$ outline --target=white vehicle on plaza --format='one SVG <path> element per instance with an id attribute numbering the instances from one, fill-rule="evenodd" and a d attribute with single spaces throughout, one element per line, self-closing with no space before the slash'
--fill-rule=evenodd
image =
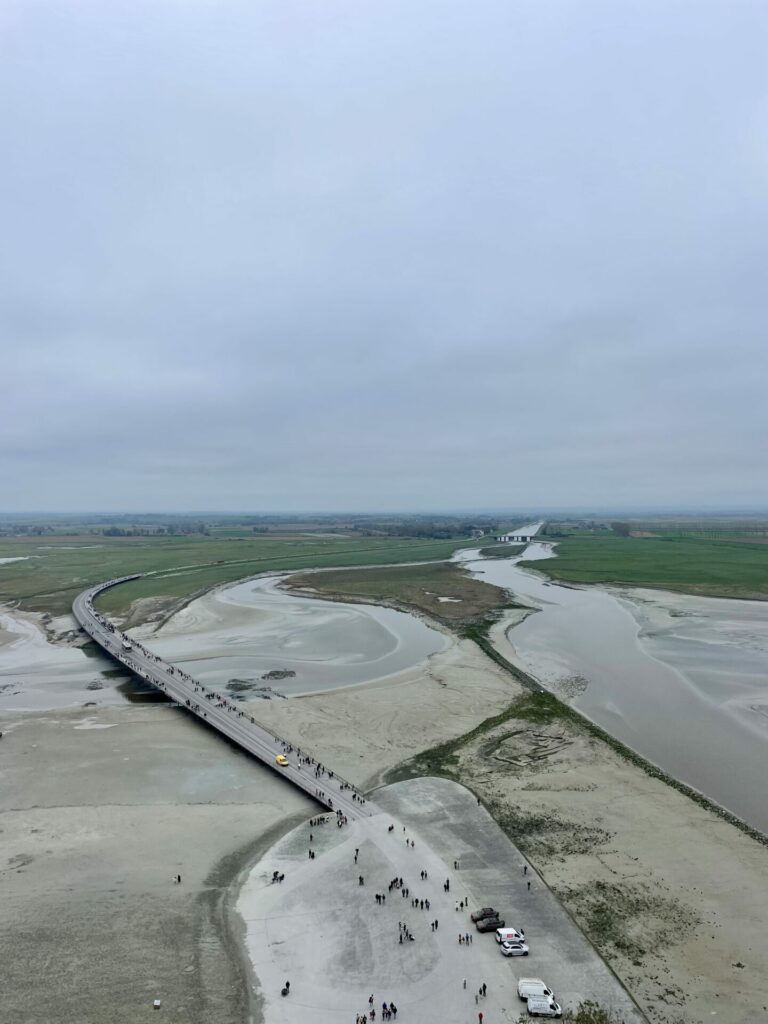
<path id="1" fill-rule="evenodd" d="M 559 1018 L 562 1016 L 562 1010 L 560 1005 L 552 998 L 531 996 L 528 1000 L 527 1005 L 527 1009 L 530 1016 L 537 1016 Z"/>
<path id="2" fill-rule="evenodd" d="M 525 942 L 525 933 L 522 929 L 518 930 L 512 927 L 498 927 L 495 932 L 495 938 L 498 943 L 507 942 Z"/>
<path id="3" fill-rule="evenodd" d="M 521 1000 L 527 1000 L 532 997 L 541 997 L 553 999 L 554 995 L 551 989 L 547 986 L 543 980 L 535 978 L 521 978 L 518 982 L 518 995 Z"/>

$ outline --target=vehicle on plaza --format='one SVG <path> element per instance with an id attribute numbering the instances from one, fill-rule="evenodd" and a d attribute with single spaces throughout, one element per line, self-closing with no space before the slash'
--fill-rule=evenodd
<path id="1" fill-rule="evenodd" d="M 529 956 L 529 947 L 523 942 L 502 942 L 500 945 L 500 952 L 505 956 Z"/>
<path id="2" fill-rule="evenodd" d="M 276 764 L 282 767 L 285 767 L 289 765 L 288 759 L 284 755 L 278 754 L 275 759 Z"/>
<path id="3" fill-rule="evenodd" d="M 122 646 L 123 650 L 128 651 L 132 650 L 132 645 L 129 641 L 125 640 L 122 641 Z"/>
<path id="4" fill-rule="evenodd" d="M 527 1008 L 529 1015 L 536 1016 L 558 1018 L 562 1017 L 562 1008 L 554 999 L 545 997 L 536 997 L 532 996 L 528 999 Z"/>
<path id="5" fill-rule="evenodd" d="M 480 932 L 490 932 L 504 926 L 504 920 L 497 917 L 492 918 L 486 918 L 482 919 L 476 923 L 476 929 Z"/>
<path id="6" fill-rule="evenodd" d="M 483 919 L 498 916 L 498 912 L 493 908 L 489 907 L 485 907 L 470 913 L 471 920 L 475 923 Z"/>
<path id="7" fill-rule="evenodd" d="M 495 938 L 498 943 L 507 942 L 525 942 L 525 932 L 521 929 L 519 930 L 512 927 L 507 928 L 497 927 Z"/>
<path id="8" fill-rule="evenodd" d="M 521 1000 L 527 1000 L 532 997 L 534 998 L 539 997 L 553 999 L 554 995 L 552 991 L 543 980 L 535 978 L 521 978 L 518 982 L 517 993 Z"/>

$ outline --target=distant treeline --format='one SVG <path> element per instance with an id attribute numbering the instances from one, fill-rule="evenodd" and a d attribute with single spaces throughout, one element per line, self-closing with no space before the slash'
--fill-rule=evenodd
<path id="1" fill-rule="evenodd" d="M 167 526 L 147 527 L 128 527 L 128 528 L 112 526 L 95 531 L 106 537 L 140 537 L 163 536 L 182 536 L 199 534 L 205 536 L 210 536 L 210 530 L 205 523 L 191 524 L 183 524 L 171 524 Z"/>

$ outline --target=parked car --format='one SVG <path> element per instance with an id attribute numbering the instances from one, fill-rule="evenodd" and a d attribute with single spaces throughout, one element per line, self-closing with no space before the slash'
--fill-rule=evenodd
<path id="1" fill-rule="evenodd" d="M 490 932 L 494 931 L 498 928 L 504 926 L 504 921 L 495 916 L 494 918 L 485 918 L 477 922 L 476 923 L 476 929 L 480 932 Z"/>
<path id="2" fill-rule="evenodd" d="M 528 999 L 527 1008 L 529 1015 L 534 1016 L 559 1018 L 563 1015 L 561 1007 L 554 999 L 543 997 L 536 997 L 532 996 Z"/>
<path id="3" fill-rule="evenodd" d="M 498 912 L 490 907 L 485 907 L 470 913 L 471 920 L 475 923 L 485 918 L 494 917 L 498 916 Z"/>
<path id="4" fill-rule="evenodd" d="M 505 942 L 500 944 L 500 950 L 503 956 L 529 956 L 529 951 L 528 946 L 523 942 Z"/>
<path id="5" fill-rule="evenodd" d="M 495 937 L 497 942 L 500 943 L 507 941 L 518 942 L 525 942 L 525 933 L 523 929 L 518 930 L 513 927 L 497 928 Z"/>
<path id="6" fill-rule="evenodd" d="M 553 999 L 554 995 L 551 989 L 547 986 L 543 980 L 535 978 L 519 978 L 517 990 L 519 998 L 523 1000 L 527 1000 L 531 997 L 541 997 Z"/>

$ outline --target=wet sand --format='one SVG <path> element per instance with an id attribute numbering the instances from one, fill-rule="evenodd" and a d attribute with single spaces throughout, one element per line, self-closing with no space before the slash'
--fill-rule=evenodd
<path id="1" fill-rule="evenodd" d="M 131 630 L 131 635 L 145 642 L 163 658 L 179 664 L 200 680 L 223 689 L 231 679 L 252 681 L 255 686 L 267 685 L 281 696 L 296 696 L 379 680 L 412 668 L 449 646 L 452 639 L 412 615 L 389 608 L 300 597 L 279 589 L 285 574 L 261 577 L 212 591 L 190 603 L 156 630 L 150 625 Z M 264 680 L 262 676 L 275 671 L 292 673 L 286 678 Z"/>
<path id="2" fill-rule="evenodd" d="M 42 615 L 0 607 L 0 711 L 9 710 L 20 712 L 81 706 L 87 702 L 103 705 L 122 704 L 125 700 L 116 685 L 126 676 L 117 677 L 114 673 L 116 663 L 100 654 L 96 648 L 82 648 L 83 637 L 76 635 L 77 624 L 71 615 L 46 620 Z"/>
<path id="3" fill-rule="evenodd" d="M 0 822 L 2 831 L 0 949 L 3 968 L 2 1019 L 33 1024 L 131 1024 L 151 1019 L 153 998 L 163 999 L 163 1019 L 175 1022 L 241 1024 L 247 1018 L 247 987 L 240 947 L 227 920 L 226 902 L 230 888 L 247 861 L 292 816 L 309 814 L 311 804 L 293 788 L 172 708 L 126 707 L 7 716 L 2 720 Z M 172 883 L 177 872 L 183 884 Z"/>

